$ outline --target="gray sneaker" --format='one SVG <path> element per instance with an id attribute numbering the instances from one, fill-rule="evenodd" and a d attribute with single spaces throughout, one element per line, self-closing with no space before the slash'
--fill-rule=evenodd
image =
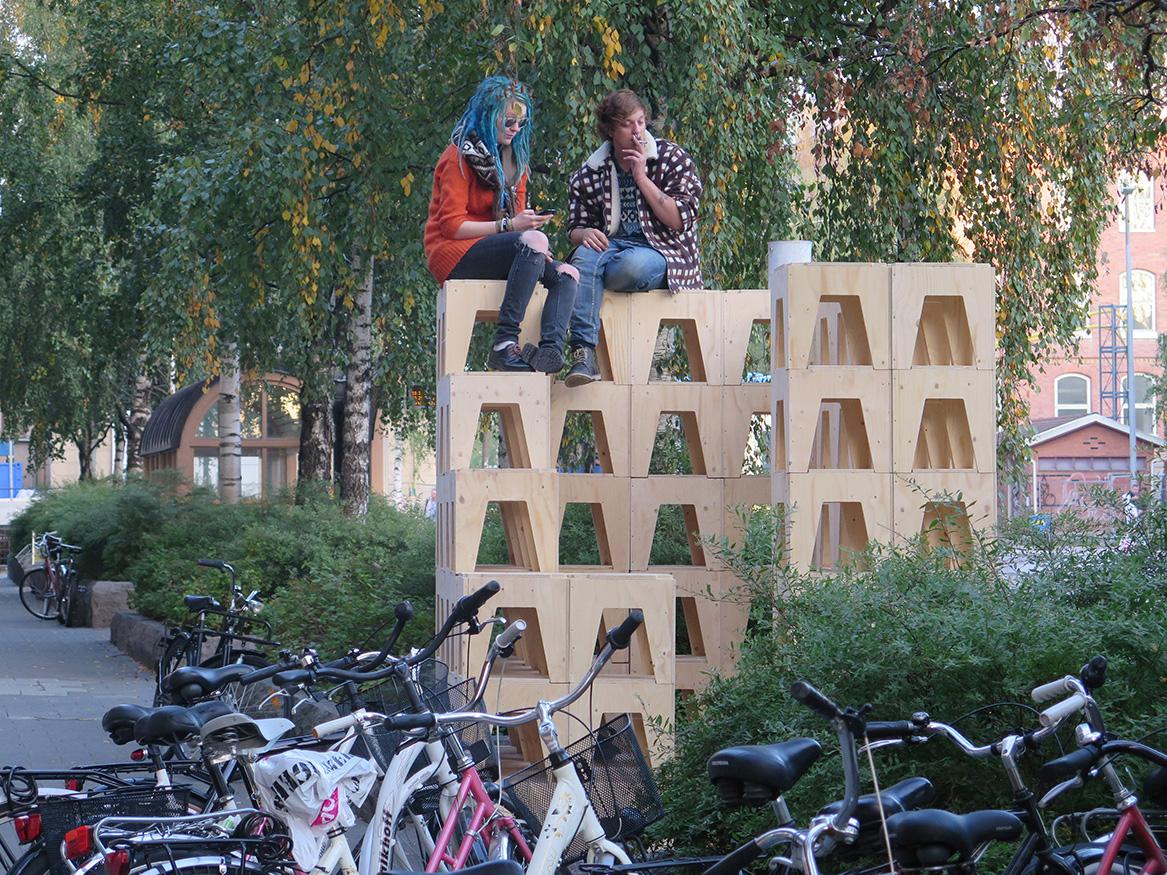
<path id="1" fill-rule="evenodd" d="M 564 382 L 569 387 L 574 387 L 586 385 L 601 379 L 597 368 L 594 348 L 586 346 L 580 346 L 572 349 L 572 366 Z"/>
<path id="2" fill-rule="evenodd" d="M 562 369 L 564 362 L 562 347 L 557 348 L 553 346 L 545 345 L 536 346 L 528 342 L 523 349 L 521 354 L 523 359 L 536 371 L 551 374 L 556 374 Z"/>
<path id="3" fill-rule="evenodd" d="M 534 368 L 523 358 L 518 344 L 513 342 L 501 349 L 492 349 L 489 354 L 487 365 L 489 370 L 507 372 L 534 373 Z"/>

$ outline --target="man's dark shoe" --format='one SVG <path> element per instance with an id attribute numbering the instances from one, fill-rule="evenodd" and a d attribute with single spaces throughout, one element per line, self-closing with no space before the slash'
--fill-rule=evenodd
<path id="1" fill-rule="evenodd" d="M 557 346 L 527 344 L 522 350 L 522 358 L 536 371 L 551 374 L 556 374 L 563 368 L 564 360 L 562 348 Z"/>
<path id="2" fill-rule="evenodd" d="M 535 371 L 524 359 L 517 343 L 513 342 L 501 349 L 492 349 L 488 357 L 487 364 L 488 368 L 493 371 L 531 373 Z"/>
<path id="3" fill-rule="evenodd" d="M 601 379 L 600 375 L 596 366 L 595 352 L 594 348 L 583 346 L 572 348 L 572 365 L 564 383 L 569 387 L 583 386 Z"/>

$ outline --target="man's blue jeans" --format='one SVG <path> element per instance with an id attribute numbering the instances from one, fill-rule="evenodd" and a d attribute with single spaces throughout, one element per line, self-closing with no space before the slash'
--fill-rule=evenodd
<path id="1" fill-rule="evenodd" d="M 600 309 L 605 288 L 615 291 L 637 292 L 663 288 L 667 267 L 664 256 L 651 247 L 619 239 L 610 239 L 608 247 L 604 252 L 597 252 L 585 246 L 578 246 L 571 258 L 571 263 L 581 274 L 570 323 L 571 345 L 576 346 L 585 345 L 593 348 L 597 345 L 600 325 Z"/>

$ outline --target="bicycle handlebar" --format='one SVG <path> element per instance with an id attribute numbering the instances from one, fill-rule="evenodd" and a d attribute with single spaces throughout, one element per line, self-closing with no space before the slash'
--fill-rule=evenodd
<path id="1" fill-rule="evenodd" d="M 546 706 L 548 715 L 568 707 L 583 695 L 618 648 L 612 642 L 613 634 L 609 631 L 608 642 L 597 656 L 581 681 L 565 695 L 551 702 L 541 702 L 534 708 L 513 715 L 498 715 L 472 711 L 462 711 L 439 714 L 433 713 L 396 715 L 385 718 L 384 725 L 389 729 L 403 729 L 431 728 L 442 724 L 475 722 L 502 727 L 515 727 L 540 719 L 540 706 Z M 618 629 L 626 630 L 616 637 L 618 641 L 625 633 L 629 639 L 643 621 L 643 612 L 634 609 Z M 480 678 L 480 695 L 485 685 Z M 488 659 L 487 668 L 493 662 Z M 484 675 L 488 677 L 490 672 L 485 671 Z"/>
<path id="2" fill-rule="evenodd" d="M 791 688 L 791 694 L 794 699 L 829 720 L 833 720 L 841 714 L 840 710 L 837 705 L 806 681 L 801 680 L 794 683 Z"/>

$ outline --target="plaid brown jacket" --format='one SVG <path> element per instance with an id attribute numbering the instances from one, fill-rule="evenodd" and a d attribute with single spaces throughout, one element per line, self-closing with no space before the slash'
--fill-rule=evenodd
<path id="1" fill-rule="evenodd" d="M 650 179 L 667 195 L 675 199 L 683 224 L 681 231 L 673 230 L 659 220 L 641 197 L 640 218 L 645 236 L 651 245 L 664 256 L 667 266 L 667 283 L 671 291 L 703 288 L 696 224 L 699 202 L 703 187 L 694 162 L 685 150 L 674 142 L 650 137 L 647 146 L 647 172 Z M 605 142 L 571 178 L 569 186 L 569 213 L 568 232 L 576 228 L 597 228 L 612 237 L 619 228 L 619 187 L 616 164 L 611 155 L 611 142 Z"/>

